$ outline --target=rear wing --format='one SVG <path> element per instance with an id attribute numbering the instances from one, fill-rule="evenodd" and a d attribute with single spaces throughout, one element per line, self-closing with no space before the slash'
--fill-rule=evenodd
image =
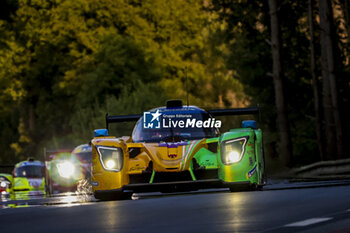
<path id="1" fill-rule="evenodd" d="M 110 116 L 107 113 L 106 115 L 106 129 L 108 130 L 109 123 L 113 123 L 128 122 L 138 121 L 143 115 L 141 114 L 128 115 Z"/>
<path id="2" fill-rule="evenodd" d="M 240 115 L 250 115 L 259 114 L 259 108 L 257 107 L 250 107 L 248 108 L 242 108 L 222 109 L 215 109 L 207 111 L 210 115 L 215 116 L 219 116 Z M 106 113 L 106 127 L 107 131 L 109 129 L 108 127 L 110 123 L 130 122 L 134 122 L 139 120 L 143 115 L 143 114 L 124 115 L 114 116 L 110 116 Z"/>

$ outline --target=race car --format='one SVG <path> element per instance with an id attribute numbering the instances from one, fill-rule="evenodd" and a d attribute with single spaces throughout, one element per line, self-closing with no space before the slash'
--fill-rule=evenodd
<path id="1" fill-rule="evenodd" d="M 44 195 L 45 193 L 45 164 L 40 161 L 29 158 L 28 160 L 17 163 L 13 171 L 13 177 L 12 190 L 15 195 Z"/>
<path id="2" fill-rule="evenodd" d="M 182 101 L 173 100 L 167 102 L 166 106 L 153 109 L 142 114 L 122 116 L 106 116 L 106 129 L 97 129 L 91 142 L 92 146 L 92 185 L 95 198 L 102 200 L 111 200 L 129 198 L 133 192 L 145 192 L 152 191 L 169 192 L 197 190 L 203 188 L 213 188 L 226 187 L 233 191 L 238 189 L 259 189 L 265 184 L 262 132 L 257 126 L 256 121 L 252 120 L 242 121 L 242 128 L 232 129 L 228 132 L 220 133 L 221 121 L 215 119 L 214 116 L 257 114 L 259 108 L 227 109 L 219 109 L 207 111 L 195 106 L 183 106 Z M 131 137 L 121 137 L 109 136 L 108 127 L 110 123 L 122 122 L 137 121 L 132 133 Z"/>
<path id="3" fill-rule="evenodd" d="M 91 145 L 87 144 L 83 144 L 78 146 L 72 151 L 72 154 L 76 156 L 78 158 L 83 169 L 83 178 L 89 180 L 90 180 L 91 176 L 91 170 L 92 154 L 92 150 Z"/>
<path id="4" fill-rule="evenodd" d="M 92 150 L 91 145 L 87 144 L 83 144 L 78 146 L 72 151 L 72 154 L 78 158 L 80 162 L 79 165 L 81 166 L 82 170 L 82 176 L 80 180 L 78 181 L 77 185 L 77 189 L 76 191 L 80 194 L 91 194 L 92 190 L 91 183 L 91 172 L 92 154 Z"/>
<path id="5" fill-rule="evenodd" d="M 11 193 L 12 192 L 12 188 L 13 178 L 11 174 L 1 173 L 0 174 L 0 196 L 3 197 L 8 197 Z"/>
<path id="6" fill-rule="evenodd" d="M 75 192 L 83 184 L 85 185 L 91 182 L 85 182 L 86 180 L 90 180 L 91 154 L 91 146 L 87 144 L 83 144 L 76 147 L 73 151 L 69 150 L 64 150 L 46 151 L 50 154 L 45 162 L 46 165 L 47 189 L 50 194 L 54 194 L 64 192 Z"/>

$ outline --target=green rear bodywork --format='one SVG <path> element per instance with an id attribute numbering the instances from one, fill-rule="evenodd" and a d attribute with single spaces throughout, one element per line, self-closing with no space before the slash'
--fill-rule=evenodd
<path id="1" fill-rule="evenodd" d="M 263 156 L 262 133 L 260 129 L 241 128 L 237 129 L 233 129 L 228 132 L 222 134 L 220 137 L 216 138 L 206 139 L 205 143 L 210 144 L 215 143 L 217 146 L 217 153 L 214 153 L 205 148 L 201 148 L 193 157 L 199 166 L 207 170 L 214 169 L 218 169 L 218 177 L 221 181 L 229 183 L 238 182 L 244 182 L 248 181 L 253 184 L 262 185 L 264 181 L 263 180 L 264 163 Z M 222 162 L 221 155 L 221 146 L 224 141 L 244 137 L 248 137 L 248 140 L 245 146 L 245 151 L 240 161 L 234 164 L 226 165 Z"/>
<path id="2" fill-rule="evenodd" d="M 262 147 L 262 135 L 260 129 L 256 130 L 245 128 L 243 129 L 235 129 L 223 134 L 219 140 L 219 146 L 224 141 L 241 137 L 247 136 L 249 137 L 245 147 L 245 151 L 242 158 L 240 162 L 230 165 L 224 165 L 220 159 L 218 159 L 219 168 L 218 173 L 219 179 L 220 179 L 226 182 L 238 182 L 249 181 L 255 184 L 262 184 L 262 177 L 264 166 L 263 162 Z M 221 145 L 218 149 L 218 154 L 222 153 L 221 152 Z"/>

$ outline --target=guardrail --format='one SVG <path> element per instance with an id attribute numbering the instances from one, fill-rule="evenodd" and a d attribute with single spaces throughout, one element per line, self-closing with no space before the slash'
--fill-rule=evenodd
<path id="1" fill-rule="evenodd" d="M 342 160 L 322 161 L 318 162 L 295 169 L 293 169 L 293 173 L 298 177 L 311 178 L 320 178 L 324 177 L 331 178 L 349 178 L 350 176 L 350 159 L 340 159 Z"/>

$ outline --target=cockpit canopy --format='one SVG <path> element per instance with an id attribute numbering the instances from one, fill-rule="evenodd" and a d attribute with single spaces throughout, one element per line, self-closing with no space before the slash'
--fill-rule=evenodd
<path id="1" fill-rule="evenodd" d="M 72 152 L 72 154 L 77 155 L 80 160 L 85 162 L 86 163 L 91 163 L 92 159 L 92 150 L 91 145 L 85 144 L 84 144 L 77 146 Z"/>
<path id="2" fill-rule="evenodd" d="M 16 166 L 14 170 L 14 176 L 17 177 L 37 178 L 41 178 L 45 176 L 45 167 L 43 163 L 39 161 L 34 161 L 32 162 L 22 162 L 16 165 Z"/>

